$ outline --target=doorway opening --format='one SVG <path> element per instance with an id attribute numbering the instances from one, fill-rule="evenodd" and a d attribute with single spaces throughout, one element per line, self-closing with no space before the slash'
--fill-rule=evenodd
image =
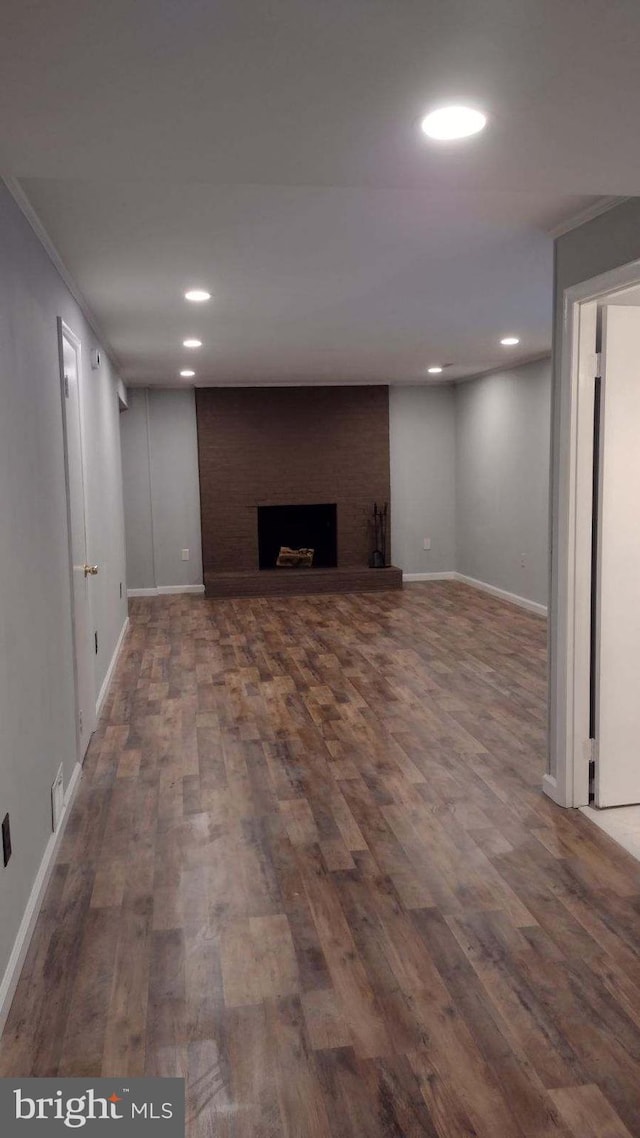
<path id="1" fill-rule="evenodd" d="M 58 319 L 58 333 L 68 528 L 75 687 L 77 760 L 83 762 L 96 722 L 95 643 L 91 599 L 91 582 L 99 569 L 88 561 L 88 533 L 85 491 L 85 459 L 82 424 L 81 342 L 63 321 Z"/>
<path id="2" fill-rule="evenodd" d="M 556 609 L 551 691 L 551 748 L 556 773 L 545 775 L 545 791 L 563 806 L 606 808 L 640 804 L 640 699 L 640 529 L 636 521 L 640 481 L 640 264 L 632 264 L 566 291 L 562 351 L 563 388 L 570 394 L 569 412 L 561 426 L 561 458 L 565 473 L 559 520 L 559 555 L 566 554 L 566 578 L 562 581 Z"/>

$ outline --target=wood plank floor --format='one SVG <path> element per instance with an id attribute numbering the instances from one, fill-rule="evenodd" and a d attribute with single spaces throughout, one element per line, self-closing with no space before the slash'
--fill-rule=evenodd
<path id="1" fill-rule="evenodd" d="M 104 715 L 85 764 L 85 771 L 0 1049 L 0 1075 L 184 1074 L 188 1079 L 189 1138 L 400 1138 L 520 1138 L 640 1136 L 640 866 L 577 812 L 560 810 L 541 794 L 546 716 L 545 622 L 458 583 L 441 582 L 378 595 L 222 601 L 180 596 L 133 602 L 132 626 Z"/>

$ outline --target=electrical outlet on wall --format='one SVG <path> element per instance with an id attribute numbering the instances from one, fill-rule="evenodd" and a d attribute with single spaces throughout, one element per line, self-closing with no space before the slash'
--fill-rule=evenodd
<path id="1" fill-rule="evenodd" d="M 181 553 L 181 557 L 183 561 L 188 561 L 190 558 L 190 552 L 188 548 L 186 549 L 182 549 Z"/>
<path id="2" fill-rule="evenodd" d="M 521 553 L 520 558 L 520 565 L 523 569 L 524 568 L 526 564 L 526 558 L 524 553 Z"/>

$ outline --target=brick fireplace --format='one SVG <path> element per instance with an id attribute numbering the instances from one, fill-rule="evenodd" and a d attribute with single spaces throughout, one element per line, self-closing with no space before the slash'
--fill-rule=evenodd
<path id="1" fill-rule="evenodd" d="M 390 500 L 388 386 L 335 387 L 199 388 L 196 392 L 204 573 L 208 593 L 258 593 L 276 591 L 341 591 L 341 576 L 352 587 L 374 588 L 396 586 L 392 571 L 367 569 L 372 542 L 367 522 L 374 503 Z M 277 574 L 261 571 L 258 510 L 267 507 L 320 506 L 335 505 L 337 565 L 308 570 L 278 570 Z M 288 584 L 280 587 L 274 579 L 288 574 Z M 306 573 L 314 576 L 303 578 L 299 590 L 295 583 Z"/>

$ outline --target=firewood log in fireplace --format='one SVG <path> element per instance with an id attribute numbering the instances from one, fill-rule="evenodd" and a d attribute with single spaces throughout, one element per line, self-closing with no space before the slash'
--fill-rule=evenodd
<path id="1" fill-rule="evenodd" d="M 282 545 L 276 563 L 277 567 L 311 567 L 313 562 L 314 549 L 307 548 L 293 549 Z"/>

